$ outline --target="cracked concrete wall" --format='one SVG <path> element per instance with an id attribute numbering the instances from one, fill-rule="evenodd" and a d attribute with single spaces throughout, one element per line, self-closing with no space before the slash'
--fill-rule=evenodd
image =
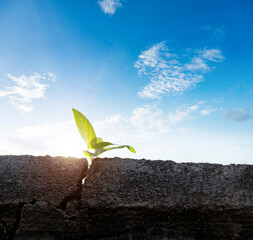
<path id="1" fill-rule="evenodd" d="M 125 239 L 215 239 L 253 239 L 253 165 L 226 165 L 202 163 L 176 163 L 172 161 L 156 161 L 125 159 L 113 158 L 115 159 L 98 159 L 94 161 L 87 175 L 80 202 L 78 208 L 80 221 L 88 222 L 86 226 L 87 236 L 100 236 L 101 232 L 106 236 L 129 236 Z"/>
<path id="2" fill-rule="evenodd" d="M 45 204 L 58 208 L 64 208 L 68 201 L 72 199 L 80 199 L 82 180 L 85 176 L 88 168 L 86 159 L 43 156 L 36 157 L 34 156 L 24 155 L 22 156 L 0 156 L 0 235 L 0 239 L 13 239 L 16 234 L 16 230 L 19 226 L 19 221 L 26 205 L 41 204 Z"/>
<path id="3" fill-rule="evenodd" d="M 39 163 L 43 158 L 29 156 L 16 156 L 16 160 L 10 164 L 12 156 L 2 156 L 0 160 L 6 163 L 0 165 L 0 177 L 0 235 L 0 239 L 33 240 L 64 240 L 102 239 L 106 240 L 127 239 L 187 240 L 218 239 L 253 239 L 253 165 L 225 165 L 201 163 L 176 163 L 172 161 L 152 161 L 115 158 L 109 159 L 95 159 L 87 173 L 84 185 L 80 186 L 80 179 L 84 176 L 87 169 L 87 162 L 83 159 L 76 159 L 70 164 L 67 159 L 61 158 L 54 163 L 53 158 L 45 157 L 50 163 Z M 31 171 L 38 165 L 42 168 L 48 166 L 44 174 L 37 174 L 31 175 Z M 18 182 L 14 176 L 20 174 L 27 186 L 13 187 Z M 45 186 L 37 189 L 35 184 L 39 184 L 44 177 L 52 180 L 45 180 Z M 20 222 L 18 226 L 14 215 L 20 210 Z M 24 163 L 17 168 L 10 167 L 18 160 Z M 12 226 L 13 222 L 18 232 L 10 231 L 8 227 Z M 26 163 L 27 161 L 35 166 L 30 168 Z M 8 189 L 13 189 L 16 193 L 8 193 Z M 12 173 L 10 178 L 8 182 L 8 172 Z M 19 203 L 26 203 L 21 209 Z M 72 179 L 72 174 L 79 177 Z M 26 174 L 32 177 L 25 179 Z M 54 175 L 62 175 L 54 179 Z M 48 170 L 54 168 L 53 173 Z M 9 233 L 8 237 L 4 231 Z M 26 166 L 30 170 L 25 170 Z"/>

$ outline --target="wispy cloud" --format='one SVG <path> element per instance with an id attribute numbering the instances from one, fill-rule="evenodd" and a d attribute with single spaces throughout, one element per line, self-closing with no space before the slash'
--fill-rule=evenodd
<path id="1" fill-rule="evenodd" d="M 172 124 L 175 124 L 181 122 L 186 119 L 189 118 L 190 114 L 197 111 L 199 108 L 199 104 L 197 104 L 186 108 L 187 109 L 181 110 L 177 109 L 175 113 L 169 113 L 168 116 L 169 119 Z"/>
<path id="2" fill-rule="evenodd" d="M 141 107 L 134 108 L 130 115 L 124 115 L 118 114 L 107 117 L 103 120 L 94 122 L 94 128 L 98 130 L 98 135 L 106 135 L 111 137 L 111 141 L 119 141 L 123 138 L 128 139 L 136 138 L 141 139 L 152 139 L 155 135 L 163 133 L 169 131 L 168 120 L 161 109 L 157 108 L 153 105 L 145 105 Z"/>
<path id="3" fill-rule="evenodd" d="M 189 115 L 189 111 L 182 111 L 176 110 L 176 113 L 170 113 L 168 116 L 169 119 L 172 124 L 174 124 L 182 121 L 188 117 Z"/>
<path id="4" fill-rule="evenodd" d="M 196 56 L 191 59 L 190 63 L 186 63 L 185 66 L 186 70 L 193 71 L 191 72 L 197 71 L 201 71 L 206 72 L 210 70 L 210 68 L 206 63 L 201 57 L 196 57 Z"/>
<path id="5" fill-rule="evenodd" d="M 167 95 L 174 95 L 181 94 L 185 91 L 196 87 L 198 83 L 204 80 L 203 75 L 211 70 L 211 67 L 207 64 L 210 62 L 221 62 L 224 58 L 220 50 L 218 49 L 197 49 L 187 60 L 182 55 L 182 60 L 180 60 L 179 56 L 170 51 L 164 41 L 151 46 L 148 50 L 142 51 L 134 65 L 138 70 L 139 77 L 145 75 L 149 77 L 150 83 L 137 93 L 142 98 L 158 98 Z"/>
<path id="6" fill-rule="evenodd" d="M 239 108 L 241 109 L 236 109 L 229 111 L 224 111 L 223 114 L 223 118 L 224 118 L 235 121 L 240 122 L 244 122 L 248 120 L 253 119 L 253 117 L 251 113 L 250 109 L 244 108 Z"/>
<path id="7" fill-rule="evenodd" d="M 121 2 L 119 1 L 121 0 L 101 0 L 97 2 L 100 6 L 102 11 L 106 14 L 114 15 L 113 14 L 115 13 L 116 9 L 122 6 Z"/>
<path id="8" fill-rule="evenodd" d="M 15 77 L 10 74 L 7 74 L 7 76 L 11 81 L 12 79 L 13 85 L 11 86 L 4 86 L 3 90 L 0 89 L 0 97 L 8 97 L 9 99 L 9 103 L 16 107 L 18 109 L 25 112 L 29 112 L 33 111 L 32 101 L 36 99 L 41 99 L 46 98 L 46 90 L 49 86 L 49 84 L 47 83 L 42 83 L 46 81 L 50 81 L 54 82 L 56 79 L 56 75 L 52 73 L 33 73 L 35 74 L 28 76 L 24 75 L 18 76 L 20 77 Z"/>
<path id="9" fill-rule="evenodd" d="M 200 114 L 204 116 L 210 115 L 211 113 L 216 111 L 219 109 L 210 107 L 205 109 L 204 109 L 200 111 Z"/>
<path id="10" fill-rule="evenodd" d="M 212 115 L 210 114 L 213 112 L 218 111 L 218 109 L 211 106 L 206 105 L 204 101 L 199 101 L 197 104 L 186 107 L 181 107 L 177 108 L 175 112 L 170 112 L 168 115 L 169 120 L 172 125 L 176 124 L 185 120 L 192 119 L 193 119 L 201 115 L 204 116 Z"/>
<path id="11" fill-rule="evenodd" d="M 220 50 L 218 49 L 205 49 L 200 51 L 199 50 L 200 56 L 200 57 L 206 60 L 212 61 L 215 62 L 221 62 L 225 59 Z"/>
<path id="12" fill-rule="evenodd" d="M 167 121 L 164 117 L 164 114 L 162 110 L 155 107 L 156 106 L 148 105 L 144 105 L 146 106 L 135 108 L 133 111 L 132 115 L 130 119 L 131 124 L 141 132 L 143 133 L 145 132 L 152 133 L 150 132 L 163 133 L 169 131 Z"/>
<path id="13" fill-rule="evenodd" d="M 202 115 L 206 116 L 217 110 L 208 105 L 203 102 L 205 101 L 200 101 L 195 104 L 184 106 L 179 107 L 173 112 L 165 112 L 154 104 L 152 105 L 146 105 L 139 107 L 134 108 L 130 115 L 124 115 L 118 114 L 107 117 L 103 120 L 94 122 L 94 128 L 100 132 L 101 130 L 101 135 L 110 135 L 114 137 L 114 138 L 119 137 L 115 140 L 121 139 L 122 137 L 126 138 L 151 139 L 157 135 L 166 133 L 172 131 L 176 131 L 174 125 L 180 122 L 187 120 L 191 120 L 196 118 Z"/>

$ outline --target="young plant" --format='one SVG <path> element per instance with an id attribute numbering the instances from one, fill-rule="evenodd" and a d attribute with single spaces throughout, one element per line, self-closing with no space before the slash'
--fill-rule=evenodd
<path id="1" fill-rule="evenodd" d="M 132 153 L 136 153 L 134 148 L 128 145 L 122 145 L 113 147 L 109 147 L 107 146 L 115 145 L 117 145 L 109 142 L 105 142 L 101 139 L 103 138 L 96 137 L 95 131 L 94 130 L 91 124 L 87 118 L 80 112 L 75 109 L 72 108 L 73 113 L 77 128 L 81 136 L 85 142 L 87 146 L 87 150 L 83 150 L 84 154 L 88 157 L 89 162 L 89 166 L 94 158 L 107 151 L 109 151 L 115 149 L 124 148 L 128 148 Z"/>

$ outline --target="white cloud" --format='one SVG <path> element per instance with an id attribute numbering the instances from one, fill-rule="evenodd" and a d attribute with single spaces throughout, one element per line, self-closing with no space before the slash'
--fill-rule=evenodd
<path id="1" fill-rule="evenodd" d="M 150 105 L 145 105 L 147 106 L 136 108 L 134 109 L 132 115 L 130 119 L 130 123 L 142 133 L 142 135 L 148 135 L 156 133 L 164 133 L 168 131 L 169 131 L 167 120 L 164 117 L 163 111 L 162 110 Z"/>
<path id="2" fill-rule="evenodd" d="M 215 62 L 220 62 L 224 60 L 225 59 L 220 50 L 218 49 L 207 49 L 200 51 L 200 53 L 204 59 Z"/>
<path id="3" fill-rule="evenodd" d="M 175 113 L 171 112 L 168 114 L 168 118 L 170 122 L 172 125 L 176 124 L 185 120 L 192 119 L 198 117 L 199 115 L 206 116 L 210 115 L 213 112 L 218 111 L 218 109 L 211 106 L 206 106 L 204 101 L 200 100 L 197 104 L 191 106 L 185 107 L 180 107 L 174 112 Z"/>
<path id="4" fill-rule="evenodd" d="M 106 14 L 114 15 L 113 14 L 115 13 L 116 9 L 122 6 L 121 2 L 119 1 L 121 0 L 100 0 L 102 1 L 98 1 L 98 3 L 100 6 L 102 11 Z"/>
<path id="5" fill-rule="evenodd" d="M 132 111 L 131 115 L 124 116 L 119 114 L 110 116 L 101 121 L 97 121 L 93 124 L 95 129 L 98 136 L 108 136 L 111 138 L 106 140 L 119 143 L 121 142 L 123 144 L 121 139 L 130 139 L 134 138 L 141 139 L 152 139 L 155 135 L 164 133 L 169 131 L 168 122 L 162 111 L 154 106 L 148 105 L 144 105 L 146 106 L 136 108 Z"/>
<path id="6" fill-rule="evenodd" d="M 209 115 L 213 112 L 217 111 L 219 109 L 210 107 L 209 108 L 201 110 L 200 113 L 201 115 L 205 116 Z"/>
<path id="7" fill-rule="evenodd" d="M 4 90 L 0 90 L 0 97 L 8 97 L 9 99 L 9 103 L 16 107 L 18 109 L 25 112 L 29 112 L 33 111 L 33 107 L 31 104 L 34 99 L 39 99 L 46 98 L 46 89 L 48 88 L 49 84 L 43 83 L 43 81 L 52 81 L 54 82 L 56 78 L 56 75 L 52 73 L 47 73 L 43 74 L 37 73 L 33 73 L 35 74 L 28 76 L 24 75 L 18 76 L 20 77 L 15 77 L 9 74 L 7 74 L 8 78 L 11 79 L 14 84 L 11 86 L 6 86 L 5 85 Z"/>
<path id="8" fill-rule="evenodd" d="M 174 95 L 181 94 L 185 91 L 196 87 L 198 83 L 204 80 L 203 76 L 205 72 L 212 70 L 207 63 L 210 62 L 221 62 L 224 58 L 222 55 L 220 50 L 216 49 L 204 49 L 195 51 L 195 55 L 185 62 L 184 58 L 182 62 L 179 61 L 179 57 L 175 54 L 171 53 L 165 44 L 165 42 L 161 42 L 152 46 L 148 49 L 142 52 L 141 53 L 138 58 L 134 65 L 138 70 L 139 77 L 145 75 L 149 77 L 150 83 L 137 93 L 142 98 L 158 98 L 165 95 Z"/>
<path id="9" fill-rule="evenodd" d="M 152 139 L 158 135 L 177 130 L 174 126 L 176 124 L 183 121 L 196 118 L 201 115 L 210 115 L 212 112 L 218 110 L 208 106 L 207 108 L 203 101 L 199 101 L 198 103 L 193 105 L 180 107 L 175 110 L 175 112 L 164 113 L 160 108 L 158 108 L 154 105 L 146 105 L 133 109 L 131 115 L 124 116 L 119 114 L 108 117 L 101 121 L 97 121 L 93 124 L 99 136 L 105 135 L 106 136 L 110 136 L 110 141 L 121 141 L 122 138 L 129 139 L 135 138 L 138 139 Z M 189 130 L 184 131 L 180 131 L 180 134 Z"/>
<path id="10" fill-rule="evenodd" d="M 52 82 L 55 82 L 56 80 L 56 75 L 53 73 L 49 72 L 47 73 L 49 78 L 50 78 Z"/>
<path id="11" fill-rule="evenodd" d="M 197 103 L 200 105 L 204 104 L 206 102 L 202 100 L 201 100 Z"/>
<path id="12" fill-rule="evenodd" d="M 183 112 L 183 111 L 176 110 L 176 113 L 169 113 L 168 117 L 171 123 L 174 124 L 182 121 L 188 117 L 189 116 L 189 112 L 187 111 Z"/>
<path id="13" fill-rule="evenodd" d="M 108 136 L 110 137 L 102 140 L 106 141 L 117 142 L 117 141 L 123 139 L 121 138 L 126 138 L 130 137 L 132 133 L 130 132 L 129 131 L 129 123 L 128 118 L 124 117 L 120 114 L 116 114 L 114 115 L 108 116 L 104 119 L 100 121 L 95 121 L 93 124 L 95 130 L 96 128 L 96 133 L 98 137 Z"/>
<path id="14" fill-rule="evenodd" d="M 95 127 L 101 128 L 110 127 L 110 126 L 114 127 L 116 123 L 117 124 L 119 123 L 123 120 L 121 115 L 119 114 L 115 114 L 117 115 L 112 115 L 108 117 L 104 118 L 106 119 L 102 121 L 96 121 L 94 124 Z"/>
<path id="15" fill-rule="evenodd" d="M 139 55 L 139 59 L 135 64 L 134 66 L 139 69 L 138 72 L 140 74 L 145 73 L 143 74 L 148 74 L 149 70 L 149 67 L 158 69 L 162 69 L 167 66 L 167 62 L 166 58 L 171 58 L 173 55 L 170 54 L 167 47 L 165 46 L 165 42 L 161 42 L 154 45 L 150 48 L 149 49 L 144 51 Z M 177 64 L 176 60 L 173 64 Z"/>
<path id="16" fill-rule="evenodd" d="M 12 99 L 8 102 L 10 103 L 18 109 L 24 112 L 31 112 L 35 109 L 33 107 L 28 105 L 23 105 L 22 103 L 22 105 L 18 103 Z"/>
<path id="17" fill-rule="evenodd" d="M 242 108 L 238 109 L 236 109 L 229 111 L 224 111 L 223 114 L 223 118 L 224 118 L 235 121 L 240 122 L 244 122 L 248 120 L 253 119 L 253 117 L 250 111 L 250 109 Z"/>
<path id="18" fill-rule="evenodd" d="M 209 71 L 210 69 L 210 68 L 205 62 L 202 58 L 198 57 L 193 57 L 190 63 L 185 64 L 186 69 L 190 71 Z"/>
<path id="19" fill-rule="evenodd" d="M 181 122 L 186 119 L 189 118 L 190 114 L 197 111 L 199 108 L 199 104 L 197 104 L 186 108 L 185 110 L 179 110 L 177 109 L 175 113 L 169 113 L 168 115 L 169 121 L 170 119 L 171 124 L 175 124 Z"/>
<path id="20" fill-rule="evenodd" d="M 199 109 L 199 105 L 197 103 L 196 105 L 190 106 L 188 109 L 188 111 L 195 111 Z"/>

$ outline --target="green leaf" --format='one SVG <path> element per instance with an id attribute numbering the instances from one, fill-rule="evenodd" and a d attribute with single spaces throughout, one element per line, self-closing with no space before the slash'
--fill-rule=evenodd
<path id="1" fill-rule="evenodd" d="M 95 139 L 97 139 L 97 143 L 102 142 L 103 142 L 102 138 L 98 137 Z"/>
<path id="2" fill-rule="evenodd" d="M 115 144 L 108 142 L 100 142 L 95 145 L 95 149 L 103 148 L 108 146 L 111 145 L 115 145 Z"/>
<path id="3" fill-rule="evenodd" d="M 106 147 L 110 145 L 115 145 L 115 144 L 108 142 L 103 142 L 102 138 L 97 137 L 92 140 L 90 146 L 91 144 L 92 149 L 96 150 L 102 148 Z"/>
<path id="4" fill-rule="evenodd" d="M 73 108 L 72 109 L 74 116 L 74 117 L 76 124 L 76 125 L 81 136 L 87 145 L 88 150 L 89 149 L 92 148 L 91 143 L 91 142 L 93 139 L 97 139 L 96 136 L 95 132 L 91 124 L 87 118 L 80 112 Z"/>
<path id="5" fill-rule="evenodd" d="M 94 156 L 98 156 L 104 152 L 104 149 L 102 148 L 100 148 L 96 150 L 94 154 Z"/>
<path id="6" fill-rule="evenodd" d="M 91 148 L 95 150 L 99 148 L 100 147 L 96 147 L 96 143 L 97 144 L 101 142 L 103 142 L 102 138 L 97 137 L 93 139 L 92 140 L 90 143 Z"/>
<path id="7" fill-rule="evenodd" d="M 125 148 L 125 147 L 129 149 L 132 153 L 136 153 L 135 149 L 132 147 L 128 145 L 123 145 L 115 147 L 104 148 L 104 151 L 103 152 L 115 149 Z"/>
<path id="8" fill-rule="evenodd" d="M 92 158 L 93 156 L 93 154 L 88 151 L 86 151 L 84 150 L 83 152 L 87 157 Z"/>

